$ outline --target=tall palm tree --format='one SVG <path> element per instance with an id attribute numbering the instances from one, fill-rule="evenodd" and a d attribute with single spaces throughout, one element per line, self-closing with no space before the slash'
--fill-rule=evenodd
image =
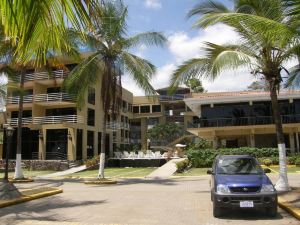
<path id="1" fill-rule="evenodd" d="M 122 69 L 124 69 L 146 93 L 151 94 L 156 93 L 149 82 L 155 72 L 155 66 L 146 60 L 139 57 L 129 52 L 130 48 L 142 43 L 149 45 L 155 45 L 162 46 L 166 40 L 162 34 L 155 32 L 142 33 L 131 37 L 127 36 L 126 27 L 127 9 L 121 1 L 113 3 L 105 0 L 103 4 L 98 4 L 96 12 L 92 17 L 93 28 L 94 32 L 88 33 L 86 40 L 92 50 L 94 51 L 92 55 L 82 61 L 70 74 L 64 83 L 66 90 L 77 97 L 76 99 L 78 107 L 82 107 L 85 101 L 85 98 L 88 88 L 98 82 L 101 86 L 101 99 L 103 110 L 101 145 L 101 149 L 98 178 L 104 178 L 105 147 L 106 135 L 106 122 L 110 110 L 114 119 L 118 115 L 121 102 L 122 92 L 122 85 L 121 81 Z"/>
<path id="2" fill-rule="evenodd" d="M 174 71 L 171 82 L 171 87 L 174 88 L 191 77 L 208 78 L 213 80 L 220 75 L 222 71 L 228 69 L 247 68 L 256 76 L 261 76 L 268 82 L 276 130 L 280 162 L 280 170 L 279 179 L 276 184 L 277 190 L 289 190 L 289 186 L 287 177 L 286 158 L 286 151 L 279 106 L 277 96 L 282 79 L 282 71 L 289 71 L 284 67 L 285 63 L 299 55 L 299 34 L 297 30 L 297 22 L 294 17 L 289 15 L 289 9 L 282 0 L 235 0 L 235 5 L 234 10 L 229 9 L 224 5 L 215 1 L 206 1 L 198 5 L 190 11 L 189 16 L 201 15 L 200 19 L 197 20 L 194 26 L 204 28 L 221 22 L 231 27 L 236 31 L 240 38 L 238 44 L 229 44 L 219 45 L 209 42 L 205 42 L 203 47 L 204 53 L 202 57 L 189 60 L 185 62 Z"/>

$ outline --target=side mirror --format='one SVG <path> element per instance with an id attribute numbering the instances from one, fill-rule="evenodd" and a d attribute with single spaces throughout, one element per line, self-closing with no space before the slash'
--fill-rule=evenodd
<path id="1" fill-rule="evenodd" d="M 207 172 L 207 174 L 213 175 L 214 174 L 212 170 L 213 169 L 208 169 Z"/>
<path id="2" fill-rule="evenodd" d="M 265 168 L 264 171 L 264 173 L 271 173 L 271 170 L 269 168 Z"/>

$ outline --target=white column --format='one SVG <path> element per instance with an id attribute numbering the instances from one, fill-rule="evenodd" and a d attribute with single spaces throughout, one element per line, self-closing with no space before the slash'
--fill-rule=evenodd
<path id="1" fill-rule="evenodd" d="M 295 142 L 294 133 L 289 133 L 289 137 L 290 147 L 291 153 L 295 153 Z"/>

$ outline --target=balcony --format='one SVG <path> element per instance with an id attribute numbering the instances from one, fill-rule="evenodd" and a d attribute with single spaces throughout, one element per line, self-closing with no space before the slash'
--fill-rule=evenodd
<path id="1" fill-rule="evenodd" d="M 175 94 L 173 95 L 159 95 L 159 98 L 161 102 L 174 101 L 181 101 L 187 97 L 187 95 L 183 94 Z"/>
<path id="2" fill-rule="evenodd" d="M 38 72 L 27 74 L 25 74 L 24 81 L 25 82 L 39 80 L 44 80 L 61 79 L 65 79 L 69 73 L 70 72 L 68 72 L 61 70 L 54 70 L 56 71 L 48 72 Z M 17 78 L 20 79 L 20 76 Z"/>
<path id="3" fill-rule="evenodd" d="M 17 127 L 18 125 L 18 118 L 10 118 L 12 119 L 7 119 L 7 124 L 8 124 L 13 127 Z M 32 117 L 24 117 L 22 120 L 22 126 L 29 126 L 27 125 L 32 124 Z"/>
<path id="4" fill-rule="evenodd" d="M 274 120 L 272 116 L 259 116 L 257 117 L 249 117 L 229 118 L 224 118 L 206 119 L 202 119 L 197 123 L 192 123 L 188 124 L 188 128 L 201 128 L 218 127 L 239 126 L 244 126 L 263 125 L 267 125 L 274 124 Z M 282 115 L 281 118 L 283 124 L 300 123 L 300 114 L 297 114 L 293 115 Z"/>
<path id="5" fill-rule="evenodd" d="M 20 97 L 18 96 L 11 96 L 13 97 L 8 97 L 7 100 L 7 104 L 19 104 L 19 101 Z M 23 97 L 23 103 L 32 103 L 33 101 L 33 95 L 27 95 Z"/>
<path id="6" fill-rule="evenodd" d="M 83 124 L 84 122 L 84 121 L 83 117 L 75 115 L 67 115 L 65 116 L 55 116 L 35 117 L 27 117 L 22 119 L 22 122 L 23 126 L 34 125 L 52 124 L 71 123 Z M 7 121 L 11 126 L 16 127 L 18 124 L 18 118 L 12 118 Z"/>
<path id="7" fill-rule="evenodd" d="M 34 117 L 32 123 L 35 124 L 53 124 L 70 123 L 76 123 L 83 124 L 84 122 L 84 120 L 82 116 L 72 115 L 67 115 L 63 116 L 54 116 L 38 117 Z"/>
<path id="8" fill-rule="evenodd" d="M 106 128 L 110 130 L 114 130 L 125 129 L 129 129 L 130 127 L 129 123 L 121 122 L 122 123 L 116 122 L 107 122 L 106 124 Z"/>
<path id="9" fill-rule="evenodd" d="M 34 102 L 37 104 L 46 106 L 51 105 L 71 104 L 73 105 L 74 103 L 73 98 L 74 97 L 66 93 L 62 93 L 62 92 L 60 93 L 55 93 L 43 94 L 39 94 L 34 96 Z"/>

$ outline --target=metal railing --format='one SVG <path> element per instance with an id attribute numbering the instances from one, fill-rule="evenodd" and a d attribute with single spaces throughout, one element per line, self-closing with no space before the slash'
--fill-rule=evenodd
<path id="1" fill-rule="evenodd" d="M 64 116 L 54 116 L 38 117 L 34 117 L 32 123 L 35 124 L 59 124 L 64 122 L 71 123 L 84 123 L 84 120 L 82 116 L 72 115 L 66 115 Z"/>
<path id="2" fill-rule="evenodd" d="M 112 130 L 124 129 L 128 129 L 130 128 L 130 124 L 128 123 L 122 122 L 118 123 L 120 122 L 107 122 L 106 124 L 106 128 Z"/>
<path id="3" fill-rule="evenodd" d="M 172 95 L 159 95 L 160 102 L 161 101 L 179 101 L 185 99 L 187 95 L 183 94 L 176 94 Z"/>
<path id="4" fill-rule="evenodd" d="M 58 101 L 62 102 L 63 101 L 72 102 L 73 100 L 71 95 L 67 93 L 59 92 L 61 93 L 54 93 L 44 94 L 40 94 L 34 95 L 34 102 L 43 102 Z"/>
<path id="5" fill-rule="evenodd" d="M 9 118 L 11 119 L 7 119 L 7 123 L 11 126 L 15 127 L 18 126 L 18 118 Z M 32 124 L 32 117 L 25 117 L 23 118 L 22 119 L 22 125 L 25 126 L 31 124 Z"/>
<path id="6" fill-rule="evenodd" d="M 190 123 L 188 124 L 188 128 L 195 128 L 216 127 L 237 126 L 263 125 L 274 124 L 274 118 L 271 116 L 260 116 L 256 117 L 249 117 L 229 118 L 225 118 L 205 119 L 200 119 L 199 122 L 195 123 Z M 294 115 L 282 115 L 281 118 L 283 124 L 296 123 L 300 123 L 300 114 L 296 114 Z"/>
<path id="7" fill-rule="evenodd" d="M 46 72 L 37 72 L 33 73 L 25 74 L 24 80 L 25 82 L 29 81 L 40 80 L 59 79 L 63 79 L 67 77 L 69 73 L 70 72 L 68 72 L 61 70 L 57 70 L 50 72 L 44 71 Z M 20 74 L 17 79 L 20 80 Z"/>
<path id="8" fill-rule="evenodd" d="M 10 96 L 12 97 L 7 97 L 7 104 L 19 104 L 19 102 L 20 96 Z M 33 95 L 27 95 L 23 97 L 23 103 L 32 103 L 33 101 Z"/>

